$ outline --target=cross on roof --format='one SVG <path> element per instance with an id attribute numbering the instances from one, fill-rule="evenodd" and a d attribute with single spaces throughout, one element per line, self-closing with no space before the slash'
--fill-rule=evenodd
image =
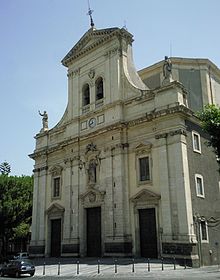
<path id="1" fill-rule="evenodd" d="M 88 11 L 87 15 L 91 16 L 90 17 L 90 23 L 91 27 L 94 27 L 94 21 L 93 23 L 92 13 L 95 11 L 91 10 L 90 5 L 90 4 L 89 0 L 88 1 Z"/>

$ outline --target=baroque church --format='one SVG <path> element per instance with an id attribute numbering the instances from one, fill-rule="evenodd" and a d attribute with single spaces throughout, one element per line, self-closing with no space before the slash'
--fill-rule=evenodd
<path id="1" fill-rule="evenodd" d="M 212 103 L 220 104 L 220 71 L 209 59 L 168 58 L 137 72 L 133 63 L 132 50 L 133 36 L 127 30 L 118 28 L 96 29 L 92 24 L 91 27 L 64 57 L 61 63 L 67 68 L 68 86 L 68 103 L 63 117 L 55 127 L 48 129 L 47 112 L 43 112 L 43 128 L 36 135 L 36 148 L 30 156 L 35 162 L 34 169 L 34 193 L 30 255 L 37 257 L 45 256 L 64 257 L 120 257 L 127 256 L 151 258 L 169 258 L 184 259 L 193 266 L 214 264 L 218 262 L 220 235 L 220 191 L 218 167 L 215 155 L 207 144 L 209 137 L 202 130 L 195 112 L 205 104 Z"/>

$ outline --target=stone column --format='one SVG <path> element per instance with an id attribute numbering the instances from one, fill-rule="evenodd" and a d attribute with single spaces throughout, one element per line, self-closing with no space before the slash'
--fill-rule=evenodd
<path id="1" fill-rule="evenodd" d="M 113 234 L 112 239 L 109 238 L 105 245 L 105 255 L 115 255 L 126 256 L 132 254 L 132 249 L 131 236 L 127 234 L 131 230 L 128 227 L 129 216 L 128 199 L 128 189 L 127 182 L 125 178 L 126 174 L 125 169 L 125 160 L 123 148 L 121 144 L 116 145 L 116 149 L 112 150 L 113 154 L 112 155 L 112 165 L 111 167 L 113 171 L 112 178 L 113 178 L 112 201 L 112 218 L 111 222 L 113 222 Z M 111 207 L 109 204 L 109 208 Z"/>
<path id="2" fill-rule="evenodd" d="M 155 158 L 156 156 L 155 168 L 158 171 L 154 170 L 155 173 L 156 171 L 155 177 L 157 181 L 159 188 L 161 191 L 161 210 L 162 224 L 160 225 L 162 233 L 163 239 L 164 241 L 172 239 L 172 231 L 171 210 L 170 193 L 169 184 L 170 186 L 169 180 L 169 176 L 168 157 L 166 141 L 167 141 L 167 134 L 166 133 L 156 136 L 156 140 L 154 148 Z M 157 169 L 156 167 L 157 165 L 158 167 Z"/>
<path id="3" fill-rule="evenodd" d="M 73 117 L 73 107 L 74 109 L 73 102 L 73 76 L 74 76 L 73 72 L 70 72 L 67 74 L 68 78 L 68 105 L 69 105 L 68 107 L 69 119 L 72 119 Z"/>
<path id="4" fill-rule="evenodd" d="M 168 192 L 169 196 L 171 224 L 172 236 L 165 236 L 165 230 L 162 237 L 163 256 L 180 258 L 187 258 L 191 261 L 196 260 L 197 257 L 195 253 L 195 236 L 193 230 L 193 222 L 191 194 L 189 176 L 187 152 L 186 141 L 185 137 L 186 133 L 183 129 L 179 129 L 168 133 L 167 132 L 166 143 L 167 159 L 169 188 Z M 161 202 L 163 206 L 164 198 L 162 195 Z M 162 213 L 164 219 L 164 210 L 162 206 Z M 165 221 L 162 222 L 165 226 Z"/>
<path id="5" fill-rule="evenodd" d="M 62 192 L 64 196 L 64 203 L 65 207 L 64 218 L 63 235 L 62 246 L 62 255 L 64 255 L 68 254 L 69 250 L 68 245 L 69 244 L 71 243 L 70 239 L 71 231 L 71 208 L 72 200 L 71 202 L 72 193 L 71 188 L 72 190 L 71 179 L 71 175 L 72 163 L 70 159 L 66 160 L 65 161 L 65 167 L 63 177 L 63 190 Z"/>
<path id="6" fill-rule="evenodd" d="M 38 213 L 38 191 L 39 185 L 38 187 L 39 181 L 39 175 L 37 171 L 35 171 L 34 176 L 34 183 L 33 198 L 34 196 L 33 204 L 32 215 L 31 236 L 31 241 L 35 241 L 38 240 L 38 235 L 39 237 L 38 230 L 38 224 L 37 220 L 39 216 Z"/>
<path id="7" fill-rule="evenodd" d="M 191 242 L 194 237 L 193 226 L 193 221 L 192 206 L 190 185 L 188 164 L 187 149 L 185 136 L 179 131 L 180 134 L 174 134 L 170 133 L 169 142 L 169 147 L 168 151 L 169 155 L 169 160 L 170 176 L 171 178 L 170 183 L 170 187 L 172 194 L 173 200 L 172 198 L 173 220 L 174 224 L 173 227 L 175 231 L 173 238 L 185 242 Z"/>
<path id="8" fill-rule="evenodd" d="M 46 199 L 47 177 L 47 168 L 46 166 L 36 170 L 34 177 L 34 198 L 33 207 L 32 228 L 32 238 L 30 246 L 30 255 L 39 256 L 44 256 L 45 252 L 45 238 L 46 234 L 45 229 L 46 231 L 45 222 L 45 203 Z"/>
<path id="9" fill-rule="evenodd" d="M 71 203 L 71 216 L 70 214 L 71 220 L 70 224 L 71 228 L 70 237 L 71 237 L 72 255 L 74 256 L 78 256 L 80 252 L 79 227 L 79 191 L 80 177 L 82 172 L 83 172 L 79 167 L 79 161 L 77 156 L 73 161 L 72 163 L 71 182 L 71 193 L 70 197 Z"/>
<path id="10" fill-rule="evenodd" d="M 47 180 L 47 169 L 46 167 L 41 169 L 43 170 L 40 172 L 39 185 L 39 224 L 39 240 L 43 247 L 45 244 L 45 204 L 46 198 Z"/>

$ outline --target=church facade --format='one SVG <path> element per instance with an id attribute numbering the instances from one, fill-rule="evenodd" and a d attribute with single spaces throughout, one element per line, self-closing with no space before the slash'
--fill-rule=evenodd
<path id="1" fill-rule="evenodd" d="M 191 106 L 194 95 L 190 94 L 190 90 L 178 76 L 178 68 L 168 62 L 168 66 L 163 62 L 142 70 L 137 73 L 134 66 L 132 54 L 132 45 L 133 37 L 126 29 L 112 28 L 97 30 L 92 26 L 62 60 L 62 64 L 68 68 L 68 105 L 60 122 L 53 129 L 48 129 L 46 111 L 43 115 L 43 128 L 36 136 L 36 148 L 30 156 L 35 161 L 34 172 L 34 193 L 32 227 L 32 236 L 30 250 L 31 256 L 71 256 L 75 257 L 134 256 L 150 258 L 173 257 L 181 260 L 185 259 L 193 265 L 217 263 L 219 235 L 220 200 L 219 176 L 215 155 L 206 144 L 208 136 L 204 134 L 194 113 L 195 109 Z M 219 69 L 207 60 L 205 70 L 209 66 L 214 73 L 219 87 Z M 203 84 L 204 94 L 200 92 L 206 103 L 210 103 L 210 91 L 205 90 L 206 80 Z M 217 92 L 212 91 L 212 95 L 217 97 L 220 93 L 216 85 Z"/>

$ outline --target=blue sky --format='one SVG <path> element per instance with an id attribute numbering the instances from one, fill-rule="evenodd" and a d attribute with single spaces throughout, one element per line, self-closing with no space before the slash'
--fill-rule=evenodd
<path id="1" fill-rule="evenodd" d="M 0 116 L 1 120 L 0 141 L 0 163 L 6 160 L 11 164 L 12 171 L 11 175 L 31 175 L 34 161 L 28 158 L 28 154 L 32 153 L 35 147 L 35 136 L 41 128 L 41 118 L 38 114 L 38 110 L 47 110 L 49 117 L 49 127 L 52 128 L 61 118 L 65 110 L 67 102 L 67 85 L 66 68 L 59 63 L 65 55 L 89 28 L 89 19 L 87 15 L 88 5 L 87 0 L 0 0 L 0 59 L 1 63 L 0 70 Z M 165 0 L 138 0 L 134 1 L 122 0 L 105 1 L 101 0 L 90 0 L 91 7 L 94 11 L 93 16 L 96 28 L 119 27 L 126 25 L 127 30 L 134 35 L 133 51 L 135 64 L 138 70 L 162 60 L 165 55 L 171 56 L 208 58 L 220 68 L 220 38 L 219 34 L 220 22 L 220 0 L 214 0 Z"/>

